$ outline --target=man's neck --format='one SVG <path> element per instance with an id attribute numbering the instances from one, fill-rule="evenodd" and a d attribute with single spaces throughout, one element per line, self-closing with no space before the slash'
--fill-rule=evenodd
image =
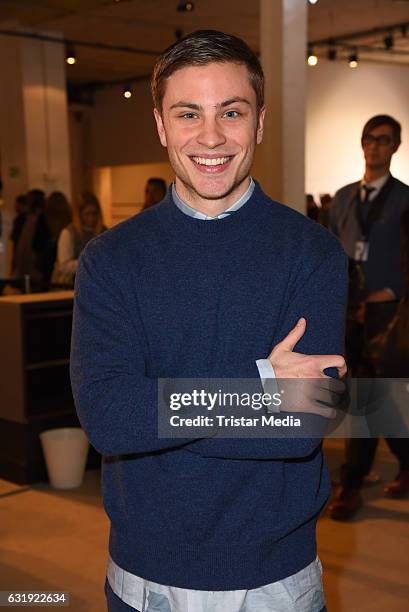
<path id="1" fill-rule="evenodd" d="M 216 199 L 207 199 L 199 197 L 197 194 L 188 188 L 176 177 L 175 185 L 177 194 L 182 201 L 192 208 L 210 217 L 216 217 L 221 214 L 235 204 L 246 192 L 250 185 L 251 179 L 249 175 L 240 185 L 239 188 L 224 198 Z"/>
<path id="2" fill-rule="evenodd" d="M 377 168 L 372 168 L 366 167 L 364 176 L 364 180 L 366 183 L 370 183 L 384 176 L 389 173 L 389 166 Z"/>

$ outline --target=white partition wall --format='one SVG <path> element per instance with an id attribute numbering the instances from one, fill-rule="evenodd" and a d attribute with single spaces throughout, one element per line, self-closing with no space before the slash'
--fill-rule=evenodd
<path id="1" fill-rule="evenodd" d="M 317 66 L 308 69 L 308 85 L 306 135 L 306 191 L 315 195 L 327 192 L 333 194 L 339 187 L 362 177 L 364 167 L 360 141 L 362 128 L 367 119 L 376 114 L 391 114 L 402 124 L 402 144 L 398 152 L 394 156 L 391 169 L 394 175 L 409 184 L 409 66 L 361 62 L 358 68 L 350 69 L 346 62 L 336 61 L 320 60 Z"/>

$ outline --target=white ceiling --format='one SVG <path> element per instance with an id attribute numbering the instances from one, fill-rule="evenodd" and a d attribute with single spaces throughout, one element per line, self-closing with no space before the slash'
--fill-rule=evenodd
<path id="1" fill-rule="evenodd" d="M 67 67 L 67 77 L 73 82 L 113 81 L 149 74 L 155 58 L 155 52 L 160 52 L 175 40 L 175 30 L 181 29 L 184 34 L 197 29 L 208 28 L 217 29 L 241 36 L 257 51 L 258 47 L 258 32 L 259 4 L 257 0 L 194 0 L 195 10 L 190 13 L 176 12 L 177 0 L 59 0 L 0 0 L 0 29 L 2 21 L 17 20 L 29 29 L 64 32 L 64 38 L 150 50 L 152 55 L 146 55 L 85 47 L 76 47 L 78 62 L 73 67 Z M 309 7 L 308 32 L 309 40 L 319 40 L 409 21 L 409 0 L 319 0 L 317 4 Z M 409 63 L 409 27 L 407 37 L 396 36 L 394 52 L 375 54 L 360 54 L 373 60 Z M 384 34 L 361 38 L 360 43 L 375 43 L 382 48 Z M 401 48 L 407 53 L 401 55 L 395 52 Z M 321 53 L 326 53 L 324 46 Z"/>

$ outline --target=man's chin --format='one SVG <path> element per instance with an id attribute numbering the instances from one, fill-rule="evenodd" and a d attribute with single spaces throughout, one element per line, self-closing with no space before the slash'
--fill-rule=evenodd
<path id="1" fill-rule="evenodd" d="M 234 182 L 231 184 L 226 184 L 222 185 L 216 183 L 212 185 L 206 185 L 192 184 L 189 190 L 195 194 L 202 199 L 211 201 L 220 200 L 227 198 L 233 194 L 236 190 L 239 191 L 244 182 L 250 178 L 246 176 L 244 179 L 238 182 Z M 238 198 L 241 196 L 237 196 L 237 200 Z"/>

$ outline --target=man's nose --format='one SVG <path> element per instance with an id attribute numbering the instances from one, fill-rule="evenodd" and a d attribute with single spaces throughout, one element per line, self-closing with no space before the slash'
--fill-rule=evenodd
<path id="1" fill-rule="evenodd" d="M 197 138 L 197 142 L 211 149 L 221 145 L 226 142 L 226 138 L 223 132 L 223 130 L 216 118 L 207 118 L 203 123 Z"/>

